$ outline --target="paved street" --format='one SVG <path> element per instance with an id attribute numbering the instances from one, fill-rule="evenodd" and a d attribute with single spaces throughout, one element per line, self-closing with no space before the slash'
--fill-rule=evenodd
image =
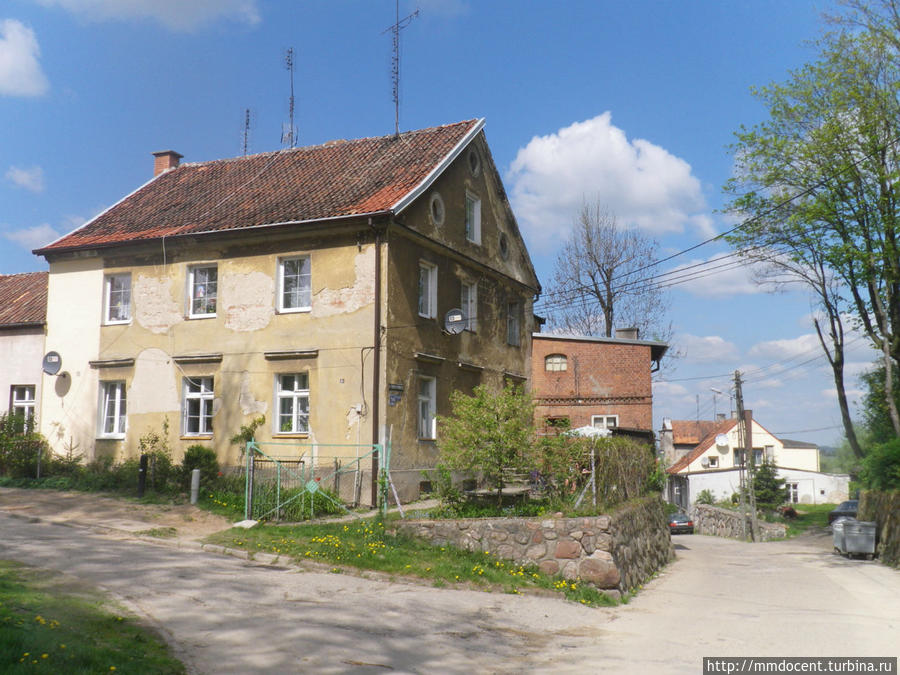
<path id="1" fill-rule="evenodd" d="M 390 671 L 415 673 L 536 672 L 699 673 L 703 656 L 897 656 L 900 652 L 900 573 L 876 563 L 845 560 L 830 553 L 830 540 L 822 536 L 758 545 L 698 536 L 676 536 L 678 559 L 627 605 L 612 609 L 591 609 L 554 599 L 441 589 L 334 574 L 302 572 L 183 547 L 164 546 L 128 538 L 112 538 L 84 528 L 30 521 L 0 510 L 0 557 L 67 572 L 85 583 L 111 592 L 164 634 L 195 673 L 369 673 Z"/>

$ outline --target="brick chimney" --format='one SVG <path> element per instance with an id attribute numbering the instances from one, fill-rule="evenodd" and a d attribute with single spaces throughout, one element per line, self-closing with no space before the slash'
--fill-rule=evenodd
<path id="1" fill-rule="evenodd" d="M 179 160 L 184 156 L 172 150 L 167 150 L 152 153 L 154 157 L 154 177 L 169 170 L 179 167 Z"/>

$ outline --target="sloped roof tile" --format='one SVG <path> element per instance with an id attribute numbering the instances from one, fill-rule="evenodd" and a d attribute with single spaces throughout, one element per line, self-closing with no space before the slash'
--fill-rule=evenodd
<path id="1" fill-rule="evenodd" d="M 0 328 L 28 325 L 43 325 L 46 320 L 47 294 L 48 272 L 35 272 L 22 274 L 6 275 L 0 275 Z"/>
<path id="2" fill-rule="evenodd" d="M 394 135 L 329 143 L 225 160 L 185 164 L 161 174 L 77 230 L 34 252 L 40 255 L 174 236 L 233 230 L 271 224 L 314 221 L 387 211 L 417 188 L 469 134 L 480 129 L 480 120 L 467 121 Z"/>
<path id="3" fill-rule="evenodd" d="M 711 424 L 713 425 L 706 434 L 700 441 L 695 448 L 682 457 L 667 469 L 667 473 L 675 474 L 689 467 L 691 463 L 706 452 L 715 442 L 716 435 L 728 433 L 737 423 L 737 420 L 733 418 L 724 420 L 720 422 L 707 422 L 703 421 L 700 423 L 706 425 Z M 673 431 L 674 429 L 675 421 L 673 421 Z"/>

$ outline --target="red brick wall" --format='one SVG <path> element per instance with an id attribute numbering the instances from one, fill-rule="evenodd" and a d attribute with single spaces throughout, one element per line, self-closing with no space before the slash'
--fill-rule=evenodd
<path id="1" fill-rule="evenodd" d="M 539 429 L 547 417 L 569 417 L 572 427 L 590 425 L 592 415 L 619 415 L 618 426 L 652 431 L 651 349 L 649 345 L 622 344 L 546 338 L 536 335 L 533 340 L 532 373 L 532 392 L 537 401 L 536 418 Z M 561 353 L 567 357 L 567 370 L 558 372 L 545 370 L 545 356 Z"/>

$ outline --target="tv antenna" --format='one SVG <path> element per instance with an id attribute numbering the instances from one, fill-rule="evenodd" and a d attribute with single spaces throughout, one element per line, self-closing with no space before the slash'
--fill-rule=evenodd
<path id="1" fill-rule="evenodd" d="M 250 151 L 250 136 L 252 120 L 251 108 L 245 109 L 241 137 L 241 150 L 243 156 L 247 156 Z"/>
<path id="2" fill-rule="evenodd" d="M 400 30 L 408 26 L 419 14 L 418 8 L 412 13 L 402 19 L 399 18 L 399 0 L 395 1 L 395 13 L 396 19 L 394 24 L 381 33 L 392 31 L 392 84 L 393 100 L 395 108 L 395 135 L 399 137 L 399 88 L 400 66 Z"/>
<path id="3" fill-rule="evenodd" d="M 292 47 L 286 50 L 285 55 L 285 66 L 290 75 L 289 120 L 289 124 L 283 127 L 282 136 L 282 145 L 286 145 L 291 148 L 295 147 L 295 143 L 297 139 L 297 133 L 294 125 L 295 109 L 294 84 L 294 51 Z"/>

